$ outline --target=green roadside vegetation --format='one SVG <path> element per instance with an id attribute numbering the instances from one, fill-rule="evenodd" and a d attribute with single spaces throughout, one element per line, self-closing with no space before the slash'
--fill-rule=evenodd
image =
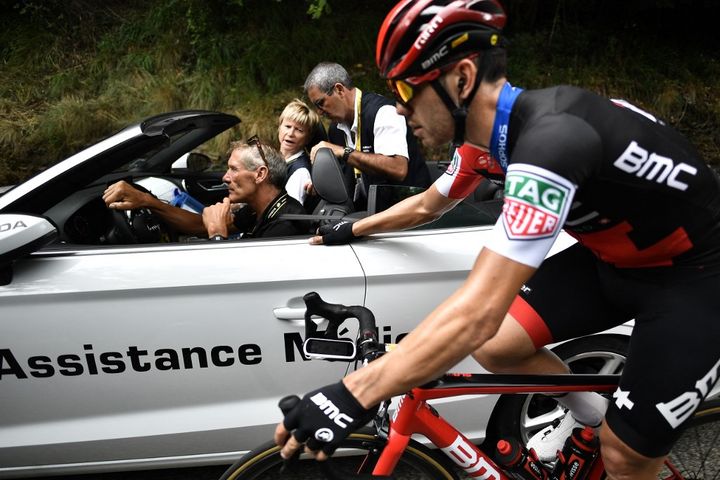
<path id="1" fill-rule="evenodd" d="M 319 61 L 330 60 L 346 65 L 360 88 L 387 93 L 374 67 L 375 38 L 381 22 L 395 0 L 147 0 L 103 0 L 44 0 L 32 1 L 0 0 L 0 61 L 0 185 L 16 183 L 130 123 L 161 112 L 183 109 L 207 109 L 236 114 L 243 122 L 205 148 L 218 163 L 229 142 L 255 134 L 276 142 L 276 118 L 289 100 L 303 96 L 302 85 L 306 74 Z M 720 40 L 711 22 L 720 11 L 716 3 L 699 0 L 505 0 L 509 12 L 510 76 L 514 84 L 531 89 L 560 83 L 580 85 L 610 97 L 621 97 L 659 116 L 690 137 L 710 163 L 720 164 Z M 427 152 L 430 157 L 441 158 L 445 149 Z M 308 8 L 322 9 L 318 19 L 308 13 Z"/>

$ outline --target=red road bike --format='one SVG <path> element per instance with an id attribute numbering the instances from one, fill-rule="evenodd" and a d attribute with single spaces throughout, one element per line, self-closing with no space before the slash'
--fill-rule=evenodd
<path id="1" fill-rule="evenodd" d="M 445 420 L 428 401 L 464 395 L 509 394 L 548 394 L 575 391 L 592 391 L 607 394 L 617 389 L 619 375 L 588 374 L 540 375 L 446 374 L 435 381 L 412 390 L 400 398 L 391 415 L 389 400 L 383 403 L 371 427 L 366 427 L 351 434 L 328 462 L 318 462 L 300 457 L 288 462 L 279 457 L 279 448 L 270 441 L 245 455 L 226 471 L 220 480 L 248 480 L 271 479 L 303 480 L 319 478 L 340 479 L 363 478 L 367 479 L 392 478 L 400 480 L 479 478 L 489 480 L 504 480 L 516 477 L 497 462 L 496 443 L 499 439 L 489 435 L 481 445 L 476 445 Z M 305 352 L 309 357 L 330 360 L 360 361 L 365 365 L 390 349 L 391 345 L 378 343 L 374 316 L 368 308 L 325 303 L 315 292 L 304 296 L 307 307 Z M 666 480 L 720 479 L 720 400 L 710 400 L 701 405 L 668 458 L 659 477 Z M 601 458 L 596 451 L 589 461 L 588 472 L 582 479 L 597 480 L 606 478 Z M 360 326 L 356 341 L 339 337 L 338 328 L 349 318 L 357 319 Z M 323 331 L 319 331 L 312 317 L 328 319 L 328 327 Z M 414 439 L 412 435 L 423 435 L 437 448 L 431 448 Z M 554 464 L 540 464 L 549 477 Z M 508 419 L 494 418 L 490 421 L 504 422 Z"/>

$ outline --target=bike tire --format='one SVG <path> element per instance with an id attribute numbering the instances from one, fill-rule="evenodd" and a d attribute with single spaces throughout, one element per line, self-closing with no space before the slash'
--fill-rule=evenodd
<path id="1" fill-rule="evenodd" d="M 486 440 L 494 445 L 498 439 L 510 437 L 520 440 L 524 445 L 534 433 L 536 433 L 564 415 L 564 412 L 557 402 L 551 397 L 540 394 L 510 394 L 500 396 L 489 421 Z M 621 374 L 625 361 L 630 338 L 623 335 L 607 334 L 600 334 L 570 340 L 553 348 L 553 352 L 567 364 L 574 373 L 587 374 Z"/>
<path id="2" fill-rule="evenodd" d="M 311 459 L 300 459 L 291 469 L 280 474 L 283 461 L 279 454 L 280 448 L 272 442 L 267 442 L 244 456 L 226 470 L 220 480 L 305 480 L 326 478 L 320 472 L 318 463 Z M 392 476 L 395 480 L 459 480 L 459 477 L 447 459 L 429 448 L 411 439 Z M 387 441 L 375 435 L 371 429 L 363 429 L 362 431 L 351 434 L 342 444 L 331 460 L 333 469 L 340 478 L 352 479 L 354 474 L 359 473 L 370 474 L 373 467 L 365 462 L 367 451 L 382 451 Z"/>

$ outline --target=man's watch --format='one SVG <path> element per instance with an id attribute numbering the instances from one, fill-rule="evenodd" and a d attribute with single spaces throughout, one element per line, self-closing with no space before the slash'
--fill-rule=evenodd
<path id="1" fill-rule="evenodd" d="M 227 240 L 227 238 L 219 234 L 217 234 L 210 237 L 209 240 L 214 241 L 223 241 Z"/>
<path id="2" fill-rule="evenodd" d="M 342 157 L 342 161 L 346 163 L 347 163 L 348 160 L 350 155 L 354 150 L 352 147 L 346 146 L 344 149 L 344 151 Z"/>

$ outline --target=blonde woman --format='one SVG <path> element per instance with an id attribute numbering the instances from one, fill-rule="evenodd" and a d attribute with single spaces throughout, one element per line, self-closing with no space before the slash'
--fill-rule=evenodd
<path id="1" fill-rule="evenodd" d="M 287 166 L 287 179 L 285 188 L 289 195 L 304 205 L 307 195 L 307 189 L 311 182 L 310 170 L 311 164 L 306 148 L 320 122 L 320 118 L 315 111 L 298 98 L 288 103 L 279 117 L 278 136 L 280 153 L 285 159 Z"/>

